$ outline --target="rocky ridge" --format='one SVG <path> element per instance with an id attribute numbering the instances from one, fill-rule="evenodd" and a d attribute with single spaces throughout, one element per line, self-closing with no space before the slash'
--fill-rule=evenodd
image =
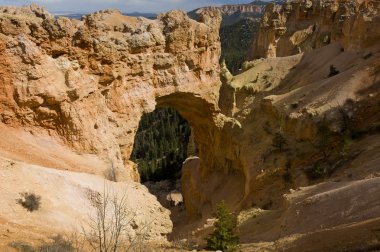
<path id="1" fill-rule="evenodd" d="M 219 10 L 221 12 L 223 19 L 221 25 L 221 27 L 232 25 L 236 23 L 245 18 L 260 18 L 264 11 L 265 7 L 268 3 L 263 1 L 254 1 L 247 4 L 241 4 L 225 5 L 213 7 L 203 7 L 192 11 L 187 14 L 196 20 L 198 14 L 206 10 L 215 9 Z M 275 1 L 275 3 L 281 4 L 283 1 Z"/>
<path id="2" fill-rule="evenodd" d="M 265 2 L 259 1 L 254 1 L 254 2 L 247 4 L 224 5 L 223 5 L 219 7 L 204 7 L 194 10 L 195 13 L 199 13 L 205 10 L 209 9 L 216 8 L 221 11 L 222 16 L 223 15 L 232 15 L 236 13 L 249 13 L 260 14 L 263 12 L 264 8 L 263 8 L 266 4 Z"/>

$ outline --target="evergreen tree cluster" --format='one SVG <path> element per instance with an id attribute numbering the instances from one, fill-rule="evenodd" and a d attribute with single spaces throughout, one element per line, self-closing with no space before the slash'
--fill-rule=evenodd
<path id="1" fill-rule="evenodd" d="M 260 23 L 260 19 L 256 18 L 244 18 L 238 22 L 231 25 L 226 26 L 222 26 L 220 30 L 220 35 L 222 51 L 221 59 L 224 59 L 228 68 L 232 74 L 236 74 L 239 70 L 246 59 L 249 50 Z"/>
<path id="2" fill-rule="evenodd" d="M 191 130 L 189 125 L 186 120 L 182 118 L 176 110 L 171 108 L 159 108 L 152 112 L 144 115 L 141 119 L 135 139 L 133 151 L 131 156 L 131 160 L 137 163 L 142 182 L 149 181 L 157 181 L 169 179 L 172 180 L 179 178 L 183 162 L 187 156 L 187 147 Z"/>

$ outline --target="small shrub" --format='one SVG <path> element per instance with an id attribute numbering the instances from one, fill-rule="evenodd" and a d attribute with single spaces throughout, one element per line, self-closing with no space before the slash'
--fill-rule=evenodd
<path id="1" fill-rule="evenodd" d="M 311 168 L 306 171 L 309 178 L 310 179 L 317 179 L 322 177 L 325 173 L 323 168 L 320 162 L 318 161 L 314 163 L 314 164 Z"/>
<path id="2" fill-rule="evenodd" d="M 353 131 L 354 127 L 354 123 L 353 116 L 348 113 L 344 108 L 342 106 L 338 108 L 338 111 L 340 115 L 341 125 L 341 131 L 344 132 L 348 130 L 351 131 Z"/>
<path id="3" fill-rule="evenodd" d="M 16 251 L 25 252 L 36 252 L 36 251 L 33 247 L 33 246 L 28 243 L 21 241 L 14 241 L 10 243 L 9 242 L 8 246 L 15 249 Z"/>
<path id="4" fill-rule="evenodd" d="M 342 154 L 345 155 L 347 154 L 349 148 L 352 143 L 354 138 L 358 135 L 355 129 L 354 121 L 353 117 L 349 115 L 349 113 L 342 107 L 338 110 L 341 116 L 341 136 Z"/>
<path id="5" fill-rule="evenodd" d="M 24 193 L 20 193 L 20 197 L 21 198 L 17 199 L 17 203 L 24 207 L 26 209 L 30 212 L 32 212 L 39 209 L 41 202 L 40 204 L 41 197 L 33 193 L 23 192 Z"/>
<path id="6" fill-rule="evenodd" d="M 61 235 L 57 235 L 57 236 L 52 237 L 53 243 L 45 243 L 40 246 L 38 250 L 38 251 L 43 252 L 73 252 L 75 249 L 71 242 L 62 236 Z"/>
<path id="7" fill-rule="evenodd" d="M 31 244 L 21 241 L 15 241 L 8 244 L 8 246 L 9 246 L 21 252 L 65 252 L 82 251 L 78 249 L 80 248 L 75 248 L 70 241 L 66 238 L 60 235 L 59 235 L 52 237 L 53 242 L 49 243 L 44 242 L 43 244 L 37 247 L 33 247 Z"/>
<path id="8" fill-rule="evenodd" d="M 290 104 L 291 109 L 297 109 L 299 105 L 298 102 L 294 102 Z"/>
<path id="9" fill-rule="evenodd" d="M 330 71 L 328 77 L 331 77 L 336 75 L 340 73 L 336 68 L 334 65 L 330 65 Z"/>
<path id="10" fill-rule="evenodd" d="M 234 231 L 236 227 L 236 217 L 227 211 L 225 204 L 222 202 L 217 206 L 217 210 L 215 216 L 217 220 L 214 225 L 214 232 L 206 239 L 208 248 L 215 250 L 230 251 L 234 251 L 237 249 L 239 242 L 239 238 Z"/>
<path id="11" fill-rule="evenodd" d="M 281 132 L 277 132 L 273 138 L 272 141 L 272 147 L 273 147 L 277 150 L 281 152 L 284 151 L 285 147 L 287 144 L 287 142 L 285 138 L 282 134 Z"/>

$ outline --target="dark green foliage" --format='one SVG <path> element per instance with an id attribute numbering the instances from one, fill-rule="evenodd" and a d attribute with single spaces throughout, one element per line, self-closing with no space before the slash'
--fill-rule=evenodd
<path id="1" fill-rule="evenodd" d="M 217 220 L 214 225 L 214 232 L 206 239 L 208 248 L 216 250 L 229 251 L 233 251 L 237 249 L 239 242 L 239 237 L 235 234 L 236 224 L 236 217 L 227 211 L 225 204 L 222 202 L 217 206 L 217 210 L 215 216 Z"/>
<path id="2" fill-rule="evenodd" d="M 187 147 L 191 130 L 186 120 L 184 119 L 173 109 L 160 108 L 151 113 L 144 115 L 141 119 L 135 140 L 133 151 L 130 159 L 138 164 L 140 175 L 143 182 L 148 181 L 158 181 L 166 179 L 177 179 L 179 175 L 182 166 L 182 162 L 187 158 Z"/>
<path id="3" fill-rule="evenodd" d="M 330 65 L 330 71 L 328 77 L 331 77 L 336 75 L 340 73 L 336 68 L 334 65 Z"/>
<path id="4" fill-rule="evenodd" d="M 306 173 L 310 180 L 311 179 L 317 179 L 322 177 L 325 173 L 325 172 L 321 163 L 321 162 L 318 161 L 314 163 L 312 167 L 306 170 Z"/>
<path id="5" fill-rule="evenodd" d="M 220 32 L 220 37 L 221 41 L 222 51 L 221 59 L 224 59 L 228 68 L 232 74 L 236 74 L 242 66 L 242 63 L 246 60 L 248 52 L 251 46 L 256 32 L 260 24 L 260 20 L 256 18 L 244 18 L 238 22 L 228 26 L 221 27 Z"/>
<path id="6" fill-rule="evenodd" d="M 32 212 L 39 209 L 41 197 L 33 193 L 23 192 L 24 193 L 20 193 L 21 198 L 17 199 L 17 203 L 24 207 L 25 208 L 30 212 Z"/>
<path id="7" fill-rule="evenodd" d="M 287 142 L 285 138 L 282 134 L 281 132 L 277 132 L 273 138 L 272 141 L 272 148 L 273 146 L 276 150 L 281 152 L 285 150 L 285 146 L 287 145 Z"/>

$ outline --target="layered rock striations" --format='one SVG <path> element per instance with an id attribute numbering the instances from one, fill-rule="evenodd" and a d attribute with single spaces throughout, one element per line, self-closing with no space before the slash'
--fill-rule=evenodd
<path id="1" fill-rule="evenodd" d="M 339 1 L 332 1 L 328 0 L 320 1 L 304 0 L 306 1 L 288 1 L 281 6 L 272 3 L 267 6 L 263 15 L 259 31 L 250 53 L 250 59 L 262 57 L 279 57 L 297 54 L 301 52 L 310 51 L 327 45 L 333 42 L 339 42 L 344 49 L 353 50 L 370 46 L 375 44 L 380 33 L 379 27 L 373 24 L 379 22 L 379 2 L 370 0 L 360 1 L 355 0 Z"/>
<path id="2" fill-rule="evenodd" d="M 220 10 L 223 15 L 232 15 L 236 13 L 248 13 L 261 14 L 264 8 L 262 7 L 265 6 L 265 3 L 259 2 L 260 3 L 253 2 L 249 4 L 225 5 L 222 6 L 218 8 L 220 9 Z M 204 9 L 207 9 L 205 8 L 201 8 L 200 11 Z"/>
<path id="3" fill-rule="evenodd" d="M 221 25 L 222 27 L 234 24 L 243 19 L 248 18 L 260 18 L 264 11 L 265 7 L 268 3 L 263 1 L 254 1 L 247 4 L 238 4 L 228 5 L 203 7 L 192 11 L 188 13 L 190 17 L 196 19 L 198 14 L 206 10 L 214 9 L 218 9 L 221 13 L 223 18 Z M 283 1 L 275 1 L 275 3 L 280 3 Z"/>
<path id="4" fill-rule="evenodd" d="M 139 180 L 134 166 L 128 161 L 141 114 L 154 110 L 156 105 L 165 106 L 175 102 L 175 107 L 187 117 L 192 115 L 189 121 L 195 125 L 201 124 L 202 119 L 212 121 L 219 89 L 219 64 L 220 46 L 218 33 L 220 17 L 217 11 L 209 10 L 200 15 L 200 23 L 190 19 L 182 11 L 173 11 L 162 15 L 156 20 L 123 16 L 120 12 L 111 10 L 102 11 L 87 16 L 80 21 L 60 17 L 56 19 L 44 10 L 36 6 L 20 8 L 2 8 L 0 14 L 1 72 L 2 84 L 0 117 L 2 122 L 9 126 L 20 126 L 38 131 L 46 131 L 61 138 L 78 153 L 91 153 L 99 156 L 109 164 L 107 169 L 96 173 L 105 174 L 115 180 Z M 204 119 L 203 110 L 207 110 L 208 118 Z M 193 99 L 191 103 L 187 102 L 187 97 Z"/>
<path id="5" fill-rule="evenodd" d="M 237 13 L 248 13 L 246 12 L 252 13 L 256 13 L 260 14 L 263 10 L 263 8 L 262 7 L 266 5 L 266 3 L 261 1 L 254 1 L 254 2 L 247 4 L 239 4 L 227 5 L 223 5 L 219 7 L 203 7 L 195 10 L 192 12 L 196 12 L 200 13 L 205 10 L 210 9 L 216 8 L 221 11 L 222 16 L 223 15 L 231 15 Z"/>

